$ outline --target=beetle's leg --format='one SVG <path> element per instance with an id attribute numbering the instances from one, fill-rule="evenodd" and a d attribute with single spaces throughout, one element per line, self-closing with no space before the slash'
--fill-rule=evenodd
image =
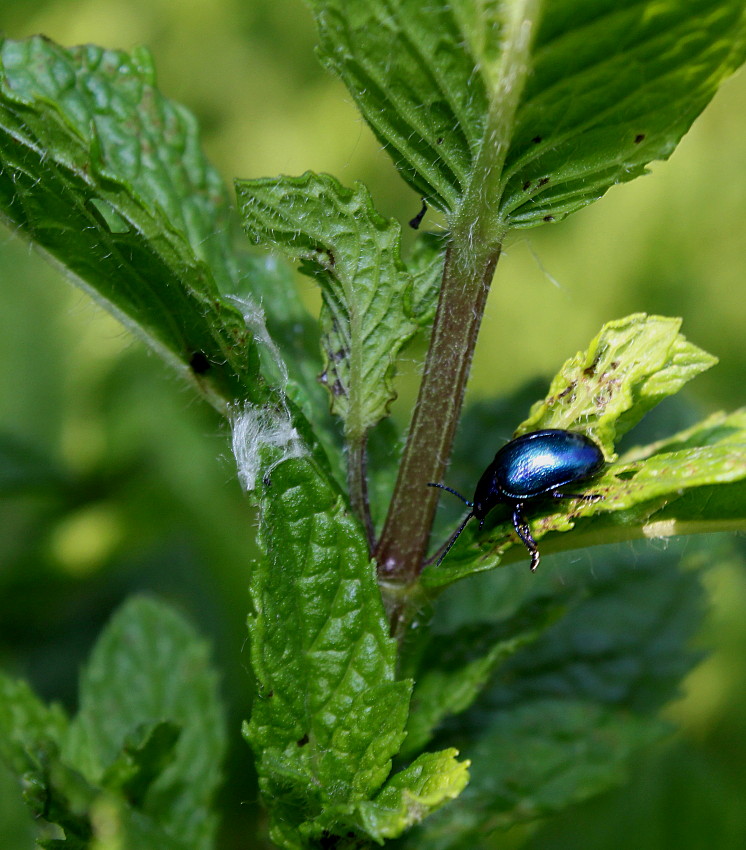
<path id="1" fill-rule="evenodd" d="M 540 559 L 540 554 L 537 546 L 532 536 L 529 525 L 522 513 L 522 503 L 518 503 L 514 505 L 512 515 L 512 521 L 517 534 L 528 550 L 531 556 L 531 563 L 530 568 L 532 572 L 536 572 Z"/>

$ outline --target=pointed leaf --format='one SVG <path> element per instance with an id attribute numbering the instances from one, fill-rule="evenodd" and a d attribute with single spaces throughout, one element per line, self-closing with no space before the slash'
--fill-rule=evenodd
<path id="1" fill-rule="evenodd" d="M 264 399 L 266 393 L 259 380 L 257 347 L 239 310 L 220 296 L 218 287 L 237 290 L 241 269 L 233 253 L 228 193 L 220 177 L 201 152 L 194 117 L 181 106 L 163 97 L 156 88 L 151 58 L 141 49 L 131 55 L 90 46 L 65 49 L 39 36 L 23 41 L 0 41 L 0 215 L 68 271 L 71 277 L 201 388 L 219 408 L 236 398 Z"/>
<path id="2" fill-rule="evenodd" d="M 485 217 L 493 234 L 508 226 L 528 226 L 560 218 L 596 199 L 616 183 L 634 179 L 653 160 L 667 158 L 725 78 L 744 61 L 746 16 L 741 0 L 699 0 L 693 3 L 649 1 L 624 6 L 613 0 L 582 4 L 569 0 L 472 3 L 468 0 L 422 3 L 401 0 L 310 0 L 319 29 L 321 60 L 346 83 L 356 103 L 404 177 L 429 202 L 452 213 L 465 214 L 464 221 Z"/>
<path id="3" fill-rule="evenodd" d="M 385 839 L 396 838 L 453 799 L 459 796 L 469 781 L 469 761 L 457 761 L 458 751 L 453 748 L 436 753 L 426 753 L 417 758 L 410 766 L 393 776 L 375 799 L 358 804 L 356 813 L 359 819 L 359 826 L 382 845 Z"/>
<path id="4" fill-rule="evenodd" d="M 306 847 L 299 834 L 318 836 L 330 826 L 323 813 L 370 798 L 384 782 L 403 738 L 411 684 L 395 678 L 396 652 L 360 526 L 349 516 L 344 500 L 307 459 L 293 459 L 280 464 L 264 484 L 260 533 L 266 556 L 253 568 L 251 591 L 255 612 L 249 619 L 252 664 L 260 689 L 245 733 L 256 754 L 262 792 L 270 809 L 272 839 L 282 847 Z"/>
<path id="5" fill-rule="evenodd" d="M 435 292 L 430 271 L 437 259 L 437 251 L 430 251 L 427 261 L 418 263 L 417 289 L 400 256 L 400 226 L 394 219 L 386 220 L 375 211 L 368 191 L 361 183 L 348 190 L 332 177 L 309 172 L 297 178 L 287 177 L 237 181 L 237 193 L 245 227 L 252 241 L 272 247 L 303 263 L 301 268 L 321 285 L 324 302 L 321 320 L 325 364 L 321 379 L 329 391 L 332 411 L 344 419 L 347 433 L 358 438 L 384 416 L 395 394 L 391 384 L 397 355 L 431 313 Z"/>
<path id="6" fill-rule="evenodd" d="M 182 727 L 172 760 L 147 791 L 142 808 L 164 831 L 196 848 L 210 848 L 215 825 L 210 804 L 221 776 L 221 763 L 225 745 L 224 721 L 218 696 L 216 676 L 209 663 L 208 650 L 189 623 L 168 606 L 150 599 L 134 598 L 117 612 L 99 639 L 81 680 L 80 711 L 72 723 L 62 757 L 95 785 L 113 777 L 122 765 L 122 750 L 131 748 L 132 735 L 140 726 L 167 720 Z M 161 725 L 159 735 L 171 736 L 173 730 Z M 148 769 L 155 767 L 151 758 Z"/>
<path id="7" fill-rule="evenodd" d="M 477 846 L 487 832 L 553 813 L 600 792 L 624 778 L 630 757 L 666 732 L 666 726 L 655 716 L 660 707 L 677 694 L 683 677 L 700 657 L 690 646 L 700 626 L 704 599 L 699 575 L 692 567 L 718 562 L 722 556 L 707 542 L 699 546 L 672 545 L 663 553 L 643 546 L 604 547 L 590 569 L 566 559 L 553 575 L 532 576 L 547 587 L 556 586 L 558 575 L 571 595 L 567 612 L 534 642 L 525 645 L 500 668 L 490 686 L 466 712 L 450 721 L 436 742 L 454 744 L 472 761 L 470 784 L 455 806 L 438 813 L 405 838 L 405 846 L 441 849 Z M 515 582 L 508 582 L 500 572 L 480 578 L 480 594 L 493 597 L 500 592 L 510 595 Z M 454 588 L 441 601 L 451 607 L 459 605 L 459 596 L 470 601 L 469 582 Z"/>
<path id="8" fill-rule="evenodd" d="M 529 602 L 511 618 L 491 624 L 477 624 L 463 627 L 456 632 L 433 636 L 420 663 L 422 674 L 416 678 L 406 736 L 400 755 L 406 758 L 421 750 L 432 737 L 437 727 L 448 717 L 465 711 L 475 700 L 500 666 L 523 647 L 535 641 L 564 611 L 561 599 L 554 597 L 544 597 Z"/>
<path id="9" fill-rule="evenodd" d="M 607 323 L 585 351 L 577 354 L 565 362 L 551 384 L 545 400 L 534 405 L 528 417 L 515 432 L 520 434 L 544 428 L 560 428 L 584 431 L 604 448 L 607 458 L 613 459 L 615 443 L 651 409 L 665 398 L 678 392 L 686 382 L 717 363 L 717 359 L 690 343 L 679 332 L 682 319 L 648 315 L 640 313 Z"/>

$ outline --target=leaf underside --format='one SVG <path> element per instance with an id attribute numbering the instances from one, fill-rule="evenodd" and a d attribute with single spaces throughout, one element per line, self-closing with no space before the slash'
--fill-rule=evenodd
<path id="1" fill-rule="evenodd" d="M 627 5 L 610 0 L 579 4 L 574 0 L 517 4 L 453 2 L 310 0 L 319 31 L 321 60 L 340 77 L 405 180 L 431 204 L 451 214 L 466 212 L 459 207 L 469 197 L 467 217 L 473 220 L 486 213 L 492 222 L 519 228 L 561 218 L 599 198 L 613 185 L 642 175 L 648 162 L 668 157 L 720 85 L 744 60 L 746 17 L 741 0 L 699 0 L 686 4 L 653 0 Z M 523 65 L 504 66 L 503 57 L 513 54 L 528 27 L 534 40 L 522 56 Z M 511 88 L 522 92 L 510 115 L 502 115 L 500 101 Z M 496 128 L 505 142 L 492 153 L 486 153 Z M 479 188 L 488 176 L 493 197 L 479 198 Z M 496 124 L 495 118 L 507 118 L 508 126 Z"/>

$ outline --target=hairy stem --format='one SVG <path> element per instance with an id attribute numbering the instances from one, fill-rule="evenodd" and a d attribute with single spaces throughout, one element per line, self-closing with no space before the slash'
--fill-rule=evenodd
<path id="1" fill-rule="evenodd" d="M 461 410 L 474 349 L 489 288 L 499 254 L 499 247 L 482 255 L 472 253 L 467 240 L 454 238 L 447 251 L 440 297 L 418 399 L 392 500 L 376 553 L 380 573 L 387 583 L 412 584 L 421 570 L 438 497 L 438 490 L 427 486 L 428 482 L 439 482 L 445 472 Z"/>
<path id="2" fill-rule="evenodd" d="M 543 0 L 514 0 L 496 12 L 503 20 L 503 40 L 498 61 L 481 63 L 480 69 L 489 98 L 482 140 L 474 160 L 473 171 L 457 208 L 449 217 L 453 237 L 447 252 L 440 296 L 420 390 L 394 493 L 379 544 L 375 552 L 384 599 L 391 619 L 393 634 L 402 635 L 423 563 L 438 497 L 437 489 L 427 487 L 428 482 L 440 482 L 447 465 L 465 393 L 467 379 L 489 288 L 507 226 L 499 214 L 503 172 L 518 107 L 531 66 L 531 50 L 543 7 Z"/>
<path id="3" fill-rule="evenodd" d="M 352 509 L 364 525 L 369 550 L 372 554 L 375 544 L 374 529 L 369 504 L 367 483 L 366 436 L 361 439 L 352 441 L 348 444 L 347 470 L 348 488 Z"/>

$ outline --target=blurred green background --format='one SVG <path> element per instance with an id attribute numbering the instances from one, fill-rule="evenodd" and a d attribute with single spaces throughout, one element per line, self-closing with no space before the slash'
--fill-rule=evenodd
<path id="1" fill-rule="evenodd" d="M 0 496 L 0 666 L 30 679 L 40 694 L 74 708 L 77 672 L 103 623 L 126 595 L 141 589 L 164 595 L 187 611 L 213 643 L 230 711 L 232 747 L 222 805 L 226 814 L 220 848 L 258 848 L 256 790 L 250 755 L 238 732 L 251 698 L 244 629 L 254 519 L 236 482 L 223 422 L 147 351 L 8 230 L 0 233 Z M 668 163 L 655 164 L 651 176 L 612 190 L 604 199 L 560 224 L 514 235 L 500 261 L 468 391 L 472 400 L 510 393 L 537 375 L 549 377 L 566 358 L 585 345 L 603 322 L 638 310 L 683 316 L 685 335 L 720 358 L 720 365 L 695 381 L 687 401 L 702 413 L 746 404 L 742 350 L 746 317 L 746 74 L 728 82 Z M 404 223 L 419 210 L 419 200 L 398 178 L 342 86 L 323 72 L 315 59 L 313 20 L 301 0 L 5 0 L 0 7 L 0 29 L 11 38 L 43 33 L 65 45 L 89 41 L 126 50 L 143 43 L 153 51 L 162 91 L 193 109 L 203 127 L 205 148 L 226 179 L 328 170 L 346 184 L 361 178 L 371 189 L 380 209 Z M 545 848 L 660 848 L 746 848 L 743 779 L 746 775 L 746 591 L 742 541 L 736 539 L 704 578 L 712 601 L 698 644 L 709 654 L 687 680 L 680 700 L 667 710 L 681 731 L 632 766 L 629 785 L 572 811 L 555 821 L 494 838 L 490 846 Z M 0 772 L 0 846 L 13 850 L 34 846 L 14 788 Z M 405 365 L 394 415 L 406 424 L 416 384 L 416 351 Z M 298 284 L 312 310 L 318 298 L 307 280 Z M 593 555 L 577 568 L 592 569 Z M 510 434 L 494 433 L 495 446 Z"/>

